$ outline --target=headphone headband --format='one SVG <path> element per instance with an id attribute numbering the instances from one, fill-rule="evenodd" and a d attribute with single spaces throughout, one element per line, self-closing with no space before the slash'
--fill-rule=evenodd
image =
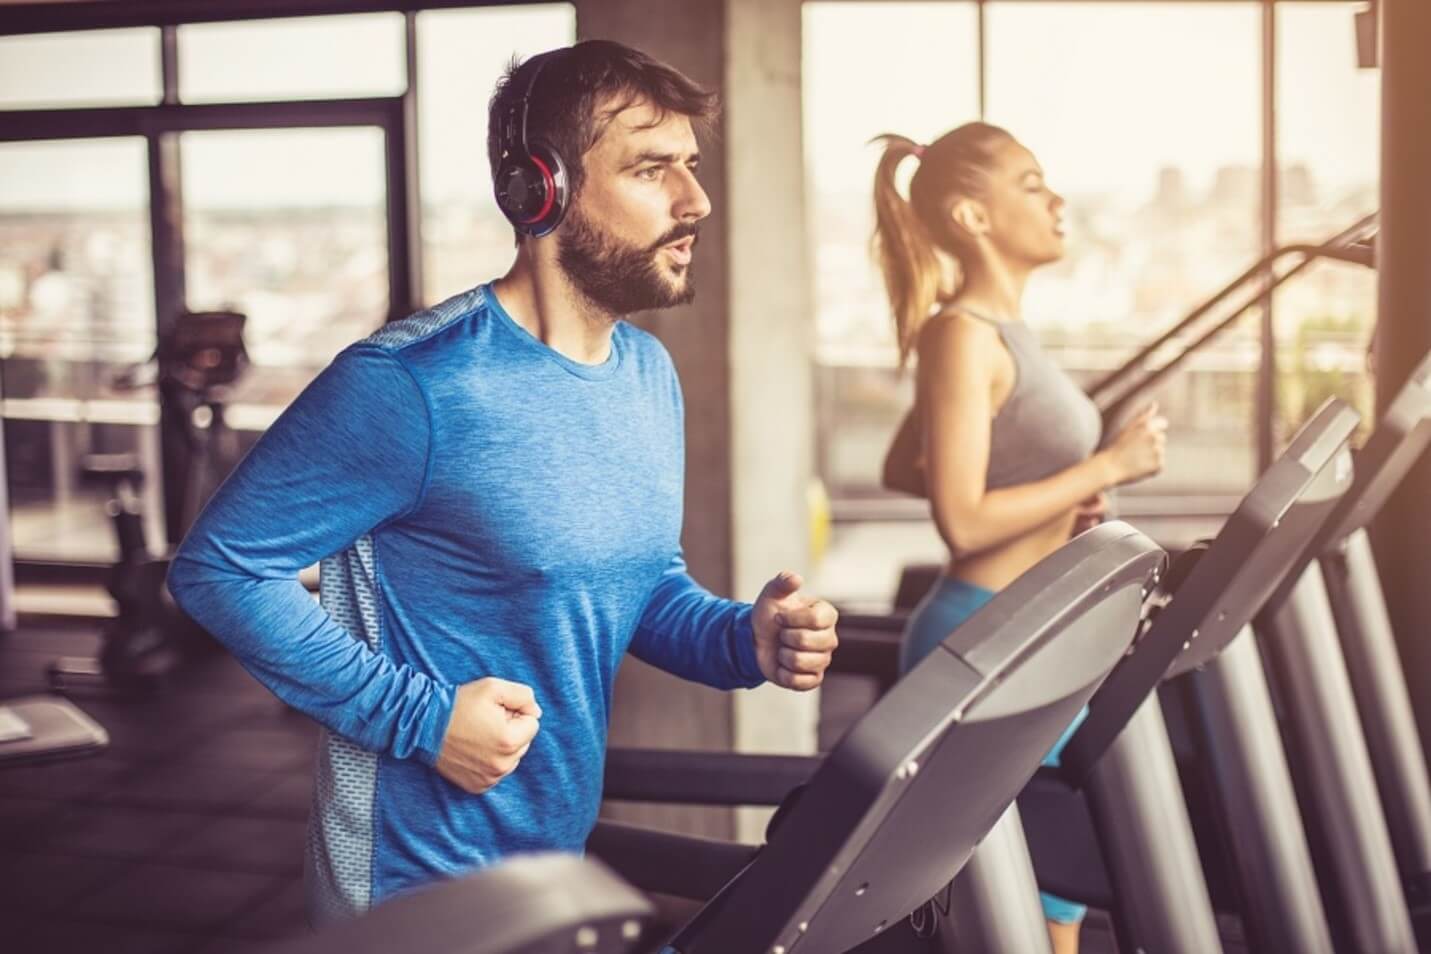
<path id="1" fill-rule="evenodd" d="M 537 80 L 549 59 L 557 51 L 549 51 L 534 58 L 535 64 L 520 103 L 521 108 L 520 137 L 518 141 L 521 146 L 523 152 L 529 152 L 527 142 L 527 124 L 530 101 L 536 85 Z"/>

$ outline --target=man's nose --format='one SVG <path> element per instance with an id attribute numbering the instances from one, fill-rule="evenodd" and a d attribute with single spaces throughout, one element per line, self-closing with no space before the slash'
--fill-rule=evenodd
<path id="1" fill-rule="evenodd" d="M 711 204 L 708 196 L 692 171 L 686 169 L 681 172 L 679 193 L 675 198 L 673 213 L 678 220 L 685 222 L 694 222 L 707 217 L 711 211 Z"/>

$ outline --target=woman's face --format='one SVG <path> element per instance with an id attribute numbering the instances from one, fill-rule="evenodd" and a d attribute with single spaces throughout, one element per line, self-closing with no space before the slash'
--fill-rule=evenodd
<path id="1" fill-rule="evenodd" d="M 1014 140 L 1009 140 L 996 147 L 994 164 L 990 170 L 986 195 L 982 197 L 988 217 L 990 242 L 1004 258 L 1034 267 L 1056 261 L 1064 255 L 1063 198 L 1050 189 L 1045 181 L 1042 168 L 1029 150 Z"/>

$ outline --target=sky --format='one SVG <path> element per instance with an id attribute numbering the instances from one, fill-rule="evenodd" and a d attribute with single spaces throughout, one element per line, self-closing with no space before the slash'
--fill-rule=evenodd
<path id="1" fill-rule="evenodd" d="M 1260 161 L 1260 14 L 1257 3 L 989 3 L 986 8 L 988 120 L 1006 126 L 1038 154 L 1054 187 L 1067 192 L 1150 191 L 1160 167 L 1180 166 L 1193 189 L 1205 188 L 1218 167 Z M 805 130 L 807 163 L 815 189 L 867 190 L 875 152 L 864 143 L 877 132 L 895 131 L 926 139 L 979 115 L 975 10 L 971 3 L 836 3 L 805 4 Z M 181 27 L 181 94 L 186 101 L 396 94 L 403 84 L 402 18 L 394 13 L 333 18 Z M 563 44 L 574 36 L 574 14 L 566 4 L 426 12 L 419 17 L 422 189 L 427 202 L 486 201 L 485 110 L 493 83 L 508 58 Z M 1379 73 L 1355 68 L 1352 16 L 1362 3 L 1279 4 L 1277 121 L 1281 162 L 1309 162 L 1319 182 L 1331 186 L 1374 181 L 1377 167 Z M 234 206 L 381 202 L 382 137 L 361 130 L 186 133 L 183 144 L 186 199 L 197 206 Z M 158 90 L 158 30 L 142 29 L 83 35 L 0 38 L 0 107 L 153 102 Z M 147 200 L 143 141 L 0 144 L 0 208 L 143 207 Z"/>

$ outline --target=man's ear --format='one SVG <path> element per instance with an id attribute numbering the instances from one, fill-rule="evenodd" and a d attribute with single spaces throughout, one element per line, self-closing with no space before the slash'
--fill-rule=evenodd
<path id="1" fill-rule="evenodd" d="M 981 202 L 971 198 L 961 198 L 954 202 L 949 209 L 949 216 L 955 229 L 960 230 L 971 239 L 977 240 L 987 235 L 991 228 L 987 211 Z"/>

